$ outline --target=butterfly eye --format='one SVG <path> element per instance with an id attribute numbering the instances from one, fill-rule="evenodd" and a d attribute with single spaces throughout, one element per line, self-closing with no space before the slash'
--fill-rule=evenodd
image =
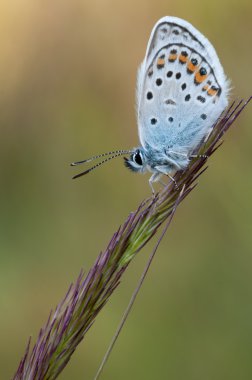
<path id="1" fill-rule="evenodd" d="M 133 156 L 133 159 L 135 163 L 141 166 L 143 165 L 143 162 L 141 153 L 140 153 L 138 149 Z"/>

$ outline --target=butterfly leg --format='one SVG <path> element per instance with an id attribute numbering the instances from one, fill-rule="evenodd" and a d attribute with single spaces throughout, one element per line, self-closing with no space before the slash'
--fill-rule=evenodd
<path id="1" fill-rule="evenodd" d="M 174 184 L 177 190 L 179 189 L 178 185 L 175 179 L 168 173 L 167 168 L 168 167 L 162 166 L 156 166 L 156 169 L 160 172 L 159 175 L 163 175 L 161 174 L 168 176 L 170 179 Z"/>
<path id="2" fill-rule="evenodd" d="M 167 173 L 166 175 L 167 175 L 174 184 L 174 185 L 177 191 L 178 189 L 179 191 L 179 187 L 175 179 Z"/>
<path id="3" fill-rule="evenodd" d="M 149 184 L 151 188 L 153 196 L 155 195 L 155 191 L 153 185 L 153 183 L 159 181 L 159 180 L 162 175 L 162 173 L 156 172 L 154 173 L 153 173 L 149 180 Z"/>

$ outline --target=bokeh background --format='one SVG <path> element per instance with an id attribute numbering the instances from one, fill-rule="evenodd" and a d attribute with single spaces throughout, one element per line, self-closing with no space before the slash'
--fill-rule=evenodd
<path id="1" fill-rule="evenodd" d="M 172 1 L 60 0 L 2 0 L 0 4 L 0 156 L 1 199 L 0 314 L 0 379 L 10 379 L 16 370 L 29 336 L 35 339 L 49 312 L 63 297 L 71 281 L 75 280 L 81 268 L 88 270 L 101 250 L 105 248 L 112 234 L 142 199 L 150 195 L 148 176 L 135 175 L 124 169 L 121 158 L 79 180 L 70 180 L 75 170 L 69 167 L 70 162 L 112 149 L 129 148 L 138 144 L 135 116 L 135 84 L 137 67 L 143 58 L 150 32 L 155 22 L 164 15 L 174 15 L 188 20 L 207 36 L 214 45 L 233 87 L 233 99 L 251 96 L 251 28 L 252 4 L 250 0 Z M 243 113 L 225 139 L 225 143 L 210 161 L 210 167 L 200 180 L 199 186 L 181 206 L 153 264 L 137 302 L 103 375 L 103 379 L 220 379 L 252 379 L 252 252 L 252 209 L 251 198 L 252 186 L 251 163 L 252 114 L 250 105 Z M 95 372 L 139 277 L 152 246 L 153 241 L 139 254 L 126 273 L 121 284 L 59 378 L 63 380 L 91 379 Z"/>

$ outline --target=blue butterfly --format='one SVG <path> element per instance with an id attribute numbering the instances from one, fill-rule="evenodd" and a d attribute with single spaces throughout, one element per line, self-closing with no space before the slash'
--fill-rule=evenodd
<path id="1" fill-rule="evenodd" d="M 130 150 L 119 150 L 98 155 L 85 160 L 73 163 L 73 166 L 92 161 L 101 157 L 107 158 L 85 171 L 72 178 L 76 178 L 88 173 L 107 161 L 125 154 L 129 154 L 130 158 L 125 158 L 125 166 L 135 172 L 143 172 L 150 171 L 152 175 L 149 180 L 153 192 L 152 182 L 160 180 L 161 176 L 166 175 L 174 181 L 172 176 L 176 171 L 185 169 L 188 165 L 196 150 L 202 142 L 206 140 L 214 124 L 228 105 L 229 84 L 215 50 L 209 41 L 195 28 L 189 23 L 179 18 L 167 16 L 159 20 L 153 28 L 147 47 L 146 55 L 139 69 L 137 84 L 137 116 L 138 130 L 141 146 Z"/>

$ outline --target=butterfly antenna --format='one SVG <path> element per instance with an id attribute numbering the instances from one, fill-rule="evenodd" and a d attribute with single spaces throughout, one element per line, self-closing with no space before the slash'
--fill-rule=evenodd
<path id="1" fill-rule="evenodd" d="M 87 159 L 80 161 L 74 162 L 69 165 L 74 166 L 76 166 L 85 163 L 87 163 L 99 158 L 113 154 L 113 155 L 122 154 L 126 154 L 131 153 L 127 150 L 115 150 L 117 151 L 112 151 L 108 152 L 93 156 Z"/>
<path id="2" fill-rule="evenodd" d="M 111 160 L 124 154 L 128 154 L 132 152 L 130 151 L 122 151 L 123 150 L 114 152 L 112 153 L 116 153 L 114 155 L 107 158 L 98 163 L 92 167 L 72 177 L 72 179 L 75 179 L 82 176 L 87 174 L 103 164 Z M 104 154 L 102 155 L 97 157 L 97 158 L 102 156 L 108 154 Z M 89 161 L 85 161 L 83 162 L 87 162 Z"/>

